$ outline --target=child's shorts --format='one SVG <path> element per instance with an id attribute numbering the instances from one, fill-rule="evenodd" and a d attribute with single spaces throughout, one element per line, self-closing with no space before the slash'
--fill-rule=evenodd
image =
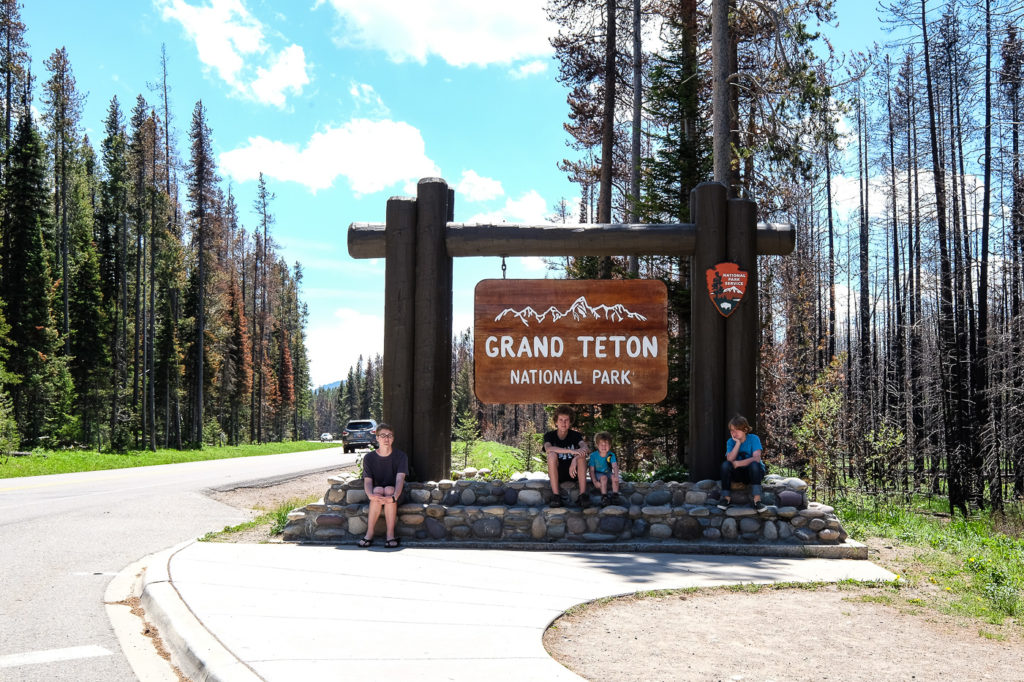
<path id="1" fill-rule="evenodd" d="M 611 472 L 595 472 L 593 479 L 593 481 L 596 485 L 602 478 L 608 479 L 606 480 L 611 481 Z"/>

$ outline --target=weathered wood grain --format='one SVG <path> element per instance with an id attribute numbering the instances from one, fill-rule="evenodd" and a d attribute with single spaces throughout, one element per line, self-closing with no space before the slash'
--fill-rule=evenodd
<path id="1" fill-rule="evenodd" d="M 758 312 L 757 261 L 752 234 L 756 228 L 756 205 L 753 201 L 742 199 L 730 199 L 728 203 L 728 219 L 725 260 L 738 264 L 741 270 L 748 272 L 747 288 L 739 306 L 725 321 L 725 396 L 723 408 L 726 421 L 736 414 L 743 414 L 754 426 L 756 418 L 756 371 L 760 342 Z"/>
<path id="2" fill-rule="evenodd" d="M 632 254 L 641 255 L 693 255 L 696 241 L 695 225 L 689 224 L 665 224 L 661 225 L 627 224 L 598 225 L 588 224 L 499 224 L 495 225 L 455 223 L 451 222 L 446 226 L 445 242 L 448 255 L 452 257 L 479 256 L 501 257 L 558 256 L 600 256 Z M 351 223 L 348 233 L 349 255 L 355 259 L 385 257 L 384 225 L 377 223 Z M 784 255 L 792 252 L 795 246 L 795 233 L 789 225 L 760 223 L 756 231 L 757 253 L 761 255 Z"/>
<path id="3" fill-rule="evenodd" d="M 653 403 L 663 400 L 667 391 L 667 289 L 663 282 L 656 280 L 495 280 L 480 281 L 475 290 L 474 358 L 476 395 L 484 403 Z M 514 357 L 501 351 L 504 338 Z"/>
<path id="4" fill-rule="evenodd" d="M 691 479 L 719 479 L 719 468 L 724 450 L 725 417 L 724 410 L 725 321 L 708 295 L 704 283 L 706 270 L 723 261 L 726 251 L 726 225 L 728 205 L 725 185 L 718 183 L 701 183 L 691 194 L 691 205 L 697 226 L 698 236 L 693 261 L 693 281 L 701 284 L 692 291 L 692 312 L 689 457 Z"/>
<path id="5" fill-rule="evenodd" d="M 418 480 L 440 480 L 447 477 L 450 464 L 451 432 L 451 363 L 453 266 L 444 246 L 444 231 L 450 211 L 448 206 L 449 192 L 446 182 L 438 177 L 419 180 L 417 198 L 415 301 L 415 341 L 413 353 L 413 433 L 411 459 Z"/>
<path id="6" fill-rule="evenodd" d="M 415 324 L 416 202 L 413 198 L 393 197 L 387 201 L 386 213 L 385 311 L 383 362 L 383 420 L 391 424 L 395 430 L 395 447 L 408 453 L 412 450 L 413 428 L 412 412 L 413 398 L 413 351 L 415 344 Z"/>

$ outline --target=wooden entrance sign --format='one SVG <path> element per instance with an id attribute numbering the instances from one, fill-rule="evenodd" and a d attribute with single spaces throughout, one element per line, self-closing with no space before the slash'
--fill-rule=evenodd
<path id="1" fill-rule="evenodd" d="M 668 373 L 667 290 L 663 282 L 656 280 L 484 280 L 477 284 L 475 295 L 474 350 L 476 396 L 485 403 L 654 403 L 663 400 L 667 392 Z"/>
<path id="2" fill-rule="evenodd" d="M 712 298 L 695 293 L 691 307 L 689 455 L 690 479 L 717 478 L 724 453 L 727 417 L 738 412 L 755 419 L 756 369 L 761 334 L 758 323 L 757 256 L 790 254 L 795 246 L 795 233 L 789 225 L 757 224 L 754 201 L 728 198 L 724 184 L 702 182 L 690 195 L 692 224 L 582 224 L 454 224 L 454 193 L 440 177 L 419 180 L 416 198 L 389 198 L 386 223 L 351 223 L 348 234 L 349 254 L 354 258 L 386 258 L 383 418 L 396 426 L 397 446 L 409 452 L 417 478 L 436 481 L 448 476 L 450 464 L 451 418 L 452 258 L 470 256 L 613 256 L 622 254 L 692 256 L 695 292 L 700 291 L 702 274 L 728 260 L 749 276 L 742 301 L 727 318 Z M 493 399 L 478 373 L 476 380 L 478 394 Z M 620 402 L 595 395 L 582 402 Z M 577 359 L 561 364 L 562 369 L 581 368 Z M 496 402 L 517 402 L 507 392 Z"/>

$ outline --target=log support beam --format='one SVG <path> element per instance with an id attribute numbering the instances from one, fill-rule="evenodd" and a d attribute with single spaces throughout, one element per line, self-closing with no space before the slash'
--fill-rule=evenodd
<path id="1" fill-rule="evenodd" d="M 756 224 L 756 205 L 750 200 L 728 199 L 724 184 L 703 182 L 690 193 L 694 224 L 528 225 L 486 225 L 454 223 L 454 192 L 440 177 L 420 180 L 416 198 L 393 198 L 388 201 L 385 224 L 351 223 L 348 233 L 349 254 L 354 258 L 386 258 L 383 419 L 395 426 L 398 447 L 408 452 L 417 480 L 440 480 L 450 474 L 451 442 L 452 257 L 485 256 L 611 256 L 623 254 L 693 256 L 693 278 L 689 436 L 688 456 L 691 479 L 717 479 L 725 451 L 726 425 L 732 415 L 740 413 L 755 423 L 756 383 L 760 333 L 758 321 L 757 255 L 786 255 L 795 249 L 795 233 L 789 225 Z M 721 315 L 706 293 L 705 271 L 724 261 L 733 262 L 749 274 L 747 290 L 740 306 L 727 318 Z"/>

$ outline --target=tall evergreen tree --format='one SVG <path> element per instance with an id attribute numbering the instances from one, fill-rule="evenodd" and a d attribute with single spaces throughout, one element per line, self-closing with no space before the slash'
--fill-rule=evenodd
<path id="1" fill-rule="evenodd" d="M 12 388 L 14 414 L 26 440 L 34 444 L 47 432 L 47 419 L 52 406 L 47 401 L 55 374 L 51 367 L 55 360 L 58 341 L 51 314 L 52 280 L 43 236 L 52 223 L 48 202 L 44 148 L 29 113 L 19 121 L 12 150 L 8 187 L 9 219 L 7 228 L 9 244 L 3 255 L 2 279 L 3 289 L 2 293 L 11 327 L 10 336 L 12 347 L 8 369 L 21 379 Z"/>
<path id="2" fill-rule="evenodd" d="M 237 282 L 232 281 L 229 286 L 229 304 L 231 319 L 231 332 L 228 356 L 223 365 L 225 377 L 224 382 L 229 402 L 229 422 L 227 432 L 232 444 L 238 444 L 241 425 L 241 412 L 250 394 L 252 382 L 252 371 L 250 341 L 242 294 Z"/>
<path id="3" fill-rule="evenodd" d="M 54 183 L 54 217 L 59 226 L 59 237 L 55 242 L 56 261 L 59 265 L 61 287 L 61 327 L 66 353 L 70 350 L 69 331 L 70 327 L 69 296 L 70 250 L 68 204 L 72 159 L 78 144 L 78 127 L 84 98 L 78 91 L 66 49 L 62 47 L 54 51 L 44 63 L 51 76 L 44 86 L 43 102 L 46 106 L 44 118 L 49 127 Z"/>
<path id="4" fill-rule="evenodd" d="M 257 188 L 257 194 L 253 204 L 253 209 L 258 219 L 256 230 L 256 248 L 254 268 L 253 303 L 255 332 L 254 355 L 254 366 L 263 367 L 268 363 L 270 341 L 268 328 L 270 324 L 268 305 L 268 290 L 269 230 L 275 219 L 270 209 L 270 205 L 274 198 L 274 194 L 268 190 L 263 174 L 260 171 Z M 256 429 L 253 438 L 258 442 L 263 442 L 264 410 L 266 404 L 267 387 L 264 382 L 264 373 L 257 374 L 254 390 L 254 413 Z"/>
<path id="5" fill-rule="evenodd" d="M 25 38 L 25 25 L 20 19 L 21 0 L 0 0 L 0 74 L 2 74 L 3 100 L 3 126 L 0 138 L 0 158 L 3 158 L 3 171 L 5 177 L 8 167 L 8 156 L 12 140 L 13 125 L 21 112 L 22 96 L 27 72 L 26 65 L 28 60 L 27 45 Z"/>
<path id="6" fill-rule="evenodd" d="M 102 416 L 102 396 L 108 383 L 108 372 L 110 357 L 108 341 L 110 333 L 109 320 L 103 298 L 98 255 L 90 245 L 81 255 L 73 273 L 73 284 L 70 296 L 70 312 L 74 324 L 70 334 L 70 369 L 79 397 L 77 412 L 81 421 L 83 441 L 99 447 L 100 427 Z"/>
<path id="7" fill-rule="evenodd" d="M 194 240 L 196 247 L 196 293 L 194 351 L 194 387 L 190 438 L 194 444 L 201 446 L 203 439 L 204 415 L 204 386 L 206 318 L 206 296 L 209 238 L 212 225 L 217 178 L 212 148 L 211 132 L 207 122 L 204 106 L 201 100 L 195 104 L 189 136 L 191 147 L 191 154 L 187 172 L 188 195 L 192 208 L 190 212 Z"/>

